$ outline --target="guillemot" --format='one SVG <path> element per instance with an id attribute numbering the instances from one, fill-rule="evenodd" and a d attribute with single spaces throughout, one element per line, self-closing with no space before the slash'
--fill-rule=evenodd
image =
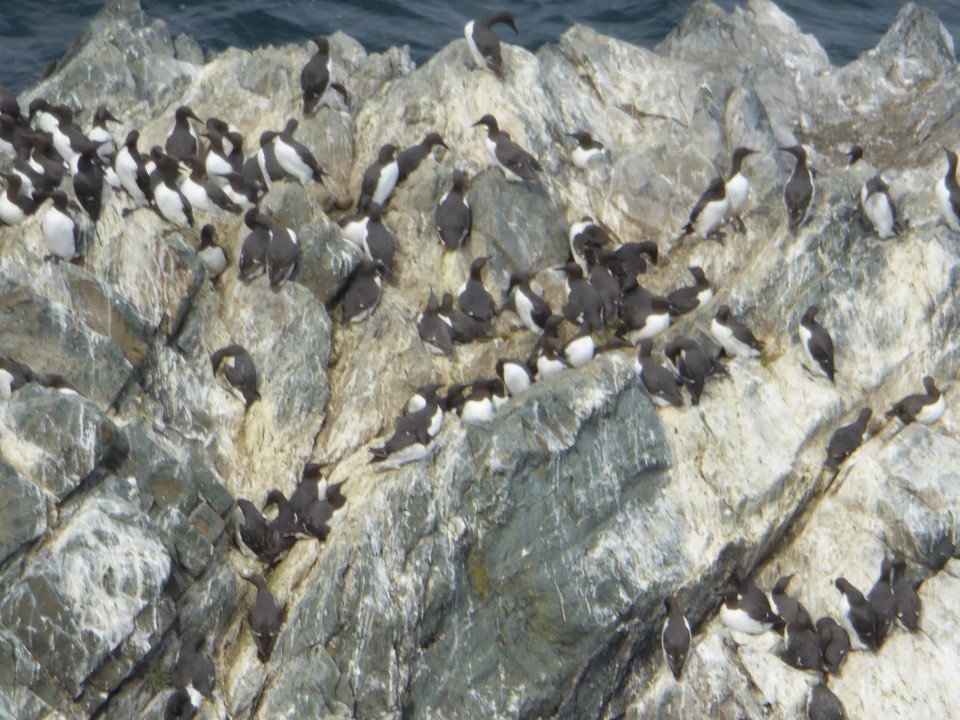
<path id="1" fill-rule="evenodd" d="M 364 173 L 361 185 L 360 197 L 369 196 L 372 202 L 384 206 L 396 187 L 399 175 L 399 167 L 395 158 L 397 150 L 396 146 L 389 144 L 381 146 L 376 161 L 367 167 Z"/>
<path id="2" fill-rule="evenodd" d="M 825 467 L 829 469 L 835 469 L 862 444 L 872 412 L 872 408 L 864 408 L 860 412 L 856 421 L 840 428 L 833 433 L 828 444 Z"/>
<path id="3" fill-rule="evenodd" d="M 226 270 L 229 260 L 223 247 L 216 242 L 216 232 L 213 225 L 207 224 L 201 230 L 201 245 L 197 255 L 206 270 L 208 276 L 213 282 Z"/>
<path id="4" fill-rule="evenodd" d="M 807 699 L 806 710 L 807 720 L 847 720 L 846 712 L 839 698 L 821 681 L 811 687 Z"/>
<path id="5" fill-rule="evenodd" d="M 94 223 L 98 222 L 102 206 L 102 198 L 104 182 L 104 177 L 98 160 L 95 159 L 97 155 L 97 146 L 89 142 L 81 148 L 77 160 L 77 170 L 73 177 L 73 188 L 78 201 Z"/>
<path id="6" fill-rule="evenodd" d="M 417 169 L 424 159 L 432 152 L 435 147 L 448 148 L 439 133 L 430 131 L 421 142 L 399 152 L 396 157 L 398 168 L 398 183 L 402 182 Z"/>
<path id="7" fill-rule="evenodd" d="M 853 649 L 862 650 L 876 650 L 878 646 L 878 617 L 875 609 L 859 590 L 843 577 L 835 579 L 835 586 L 842 594 L 841 624 L 845 625 L 850 635 Z"/>
<path id="8" fill-rule="evenodd" d="M 458 293 L 458 302 L 461 310 L 469 316 L 482 322 L 489 322 L 496 314 L 496 305 L 492 296 L 483 284 L 482 277 L 482 271 L 490 257 L 482 256 L 475 259 L 471 264 L 469 278 L 460 289 Z"/>
<path id="9" fill-rule="evenodd" d="M 442 198 L 434 214 L 434 219 L 437 229 L 438 236 L 448 250 L 455 250 L 463 246 L 469 238 L 472 222 L 470 206 L 466 195 L 467 179 L 465 173 L 460 170 L 454 170 L 452 177 L 452 187 Z"/>
<path id="10" fill-rule="evenodd" d="M 193 210 L 190 203 L 180 190 L 177 184 L 179 173 L 179 166 L 176 160 L 162 153 L 158 147 L 153 147 L 150 156 L 155 164 L 155 169 L 151 176 L 151 187 L 157 211 L 165 219 L 179 226 L 194 226 Z"/>
<path id="11" fill-rule="evenodd" d="M 488 133 L 486 142 L 488 150 L 497 166 L 501 168 L 507 181 L 511 182 L 534 181 L 538 180 L 536 172 L 543 170 L 538 161 L 528 152 L 511 139 L 508 133 L 499 129 L 496 119 L 492 115 L 486 114 L 472 126 L 484 125 Z"/>
<path id="12" fill-rule="evenodd" d="M 322 183 L 322 177 L 326 174 L 308 148 L 293 138 L 293 134 L 300 125 L 294 118 L 289 118 L 283 131 L 276 136 L 273 145 L 276 160 L 286 173 L 296 179 L 302 184 L 312 181 Z"/>
<path id="13" fill-rule="evenodd" d="M 652 357 L 652 340 L 643 340 L 640 344 L 640 349 L 638 354 L 637 371 L 645 388 L 650 396 L 652 403 L 660 407 L 670 406 L 683 407 L 683 402 L 676 377 Z"/>
<path id="14" fill-rule="evenodd" d="M 861 189 L 860 198 L 863 211 L 880 239 L 885 239 L 898 233 L 898 221 L 896 207 L 889 193 L 889 187 L 883 180 L 880 175 L 875 175 L 866 182 Z"/>
<path id="15" fill-rule="evenodd" d="M 595 288 L 585 279 L 583 270 L 577 263 L 567 263 L 564 267 L 566 279 L 567 300 L 561 310 L 564 317 L 571 322 L 585 326 L 590 332 L 602 330 L 604 326 L 603 317 L 603 302 Z"/>
<path id="16" fill-rule="evenodd" d="M 370 317 L 377 307 L 381 299 L 384 267 L 381 263 L 367 259 L 363 259 L 360 264 L 352 281 L 344 294 L 341 321 L 343 325 L 362 322 Z"/>
<path id="17" fill-rule="evenodd" d="M 762 354 L 764 344 L 756 338 L 747 326 L 732 317 L 730 309 L 727 305 L 722 305 L 711 323 L 710 334 L 722 347 L 724 352 L 731 357 L 755 358 Z"/>
<path id="18" fill-rule="evenodd" d="M 22 222 L 24 218 L 34 213 L 39 204 L 31 198 L 20 195 L 22 180 L 18 174 L 0 174 L 7 182 L 7 186 L 0 195 L 0 223 L 8 225 L 16 225 Z"/>
<path id="19" fill-rule="evenodd" d="M 737 147 L 733 153 L 729 178 L 725 183 L 725 190 L 729 203 L 727 215 L 737 226 L 738 231 L 743 232 L 745 227 L 741 218 L 741 214 L 746 205 L 749 193 L 749 182 L 741 171 L 743 161 L 750 155 L 758 152 L 747 147 Z"/>
<path id="20" fill-rule="evenodd" d="M 192 211 L 201 211 L 217 216 L 222 216 L 230 214 L 237 214 L 242 211 L 242 207 L 233 201 L 220 186 L 205 177 L 205 165 L 196 156 L 185 159 L 188 171 L 181 174 L 178 183 L 178 188 L 191 207 Z"/>
<path id="21" fill-rule="evenodd" d="M 488 337 L 491 333 L 492 327 L 490 322 L 477 319 L 460 310 L 454 310 L 453 305 L 453 297 L 451 293 L 444 293 L 441 300 L 439 314 L 442 320 L 450 325 L 454 343 L 468 343 Z"/>
<path id="22" fill-rule="evenodd" d="M 511 274 L 506 294 L 507 298 L 500 311 L 511 310 L 516 314 L 524 326 L 533 331 L 538 333 L 542 331 L 548 318 L 552 314 L 549 306 L 542 297 L 531 288 L 532 277 L 529 273 L 519 272 Z"/>
<path id="23" fill-rule="evenodd" d="M 823 664 L 822 653 L 818 636 L 815 631 L 792 621 L 784 626 L 784 649 L 780 656 L 787 665 L 802 670 L 822 671 Z"/>
<path id="24" fill-rule="evenodd" d="M 754 585 L 746 580 L 745 573 L 741 568 L 736 568 L 722 594 L 725 600 L 720 607 L 720 621 L 729 628 L 749 634 L 758 634 L 771 629 L 778 623 L 779 619 L 771 609 L 766 595 Z"/>
<path id="25" fill-rule="evenodd" d="M 49 253 L 45 259 L 51 259 L 71 261 L 80 255 L 79 238 L 79 228 L 68 210 L 66 194 L 60 190 L 50 194 L 51 205 L 46 211 L 41 219 L 41 230 L 45 245 Z"/>
<path id="26" fill-rule="evenodd" d="M 230 384 L 241 393 L 245 401 L 245 409 L 249 409 L 250 405 L 261 397 L 258 388 L 258 377 L 255 363 L 247 350 L 239 345 L 233 344 L 218 350 L 211 355 L 211 362 L 214 375 L 222 363 L 224 359 L 229 358 L 230 362 L 223 365 L 224 375 Z"/>
<path id="27" fill-rule="evenodd" d="M 140 133 L 134 129 L 129 132 L 122 147 L 118 151 L 114 159 L 114 168 L 122 187 L 137 207 L 149 204 L 153 197 L 149 176 L 144 162 L 137 147 Z"/>
<path id="28" fill-rule="evenodd" d="M 930 425 L 938 421 L 946 411 L 946 404 L 944 395 L 937 387 L 934 379 L 929 376 L 925 376 L 923 382 L 926 393 L 906 396 L 895 404 L 886 414 L 888 418 L 898 417 L 904 424 L 919 422 L 926 425 Z"/>
<path id="29" fill-rule="evenodd" d="M 807 167 L 807 153 L 801 145 L 779 148 L 782 151 L 790 153 L 796 158 L 796 162 L 794 171 L 784 188 L 783 197 L 788 216 L 788 226 L 791 231 L 795 231 L 807 222 L 812 215 L 815 196 L 815 188 L 813 172 Z"/>
<path id="30" fill-rule="evenodd" d="M 661 634 L 661 646 L 664 658 L 675 679 L 679 681 L 686 658 L 690 648 L 692 635 L 690 624 L 684 616 L 675 597 L 671 595 L 665 598 L 664 603 L 667 614 Z"/>
<path id="31" fill-rule="evenodd" d="M 452 325 L 448 318 L 440 315 L 440 303 L 431 288 L 426 308 L 417 320 L 418 334 L 431 353 L 452 356 L 454 343 Z"/>
<path id="32" fill-rule="evenodd" d="M 793 577 L 792 573 L 778 579 L 771 591 L 769 597 L 772 609 L 783 621 L 784 625 L 794 624 L 800 629 L 806 629 L 812 631 L 816 629 L 811 617 L 808 612 L 800 602 L 787 594 L 787 587 Z"/>
<path id="33" fill-rule="evenodd" d="M 809 306 L 799 322 L 799 333 L 802 347 L 812 366 L 809 372 L 828 378 L 832 384 L 836 375 L 833 341 L 828 332 L 816 322 L 815 317 L 819 310 L 818 306 Z"/>
<path id="34" fill-rule="evenodd" d="M 213 700 L 213 692 L 216 682 L 216 673 L 214 664 L 207 654 L 203 652 L 205 637 L 203 633 L 193 632 L 184 637 L 181 646 L 173 677 L 173 683 L 176 688 L 187 690 L 194 702 L 195 707 L 199 708 L 202 698 Z"/>
<path id="35" fill-rule="evenodd" d="M 329 42 L 326 37 L 316 36 L 310 39 L 317 47 L 317 51 L 307 62 L 301 70 L 300 79 L 300 84 L 303 95 L 303 112 L 305 116 L 313 113 L 318 109 L 320 101 L 329 84 L 332 68 L 332 63 L 329 53 Z"/>
<path id="36" fill-rule="evenodd" d="M 713 239 L 722 243 L 723 234 L 719 229 L 720 225 L 730 213 L 731 203 L 726 191 L 726 184 L 722 178 L 718 177 L 713 179 L 707 189 L 700 197 L 690 213 L 688 223 L 683 227 L 682 232 L 678 240 L 688 235 L 695 234 L 706 240 Z"/>
<path id="37" fill-rule="evenodd" d="M 919 623 L 922 605 L 921 600 L 917 592 L 920 583 L 910 582 L 906 575 L 906 563 L 904 559 L 898 556 L 891 561 L 893 571 L 892 576 L 892 586 L 895 604 L 897 621 L 906 629 L 911 632 L 916 632 L 919 628 Z"/>
<path id="38" fill-rule="evenodd" d="M 527 364 L 519 360 L 505 359 L 499 359 L 496 364 L 496 374 L 503 382 L 505 387 L 512 396 L 516 396 L 527 390 L 533 382 L 533 376 Z"/>
<path id="39" fill-rule="evenodd" d="M 688 268 L 694 279 L 695 285 L 678 289 L 669 293 L 667 297 L 671 315 L 676 316 L 687 314 L 708 303 L 713 298 L 713 291 L 702 268 L 695 266 Z"/>
<path id="40" fill-rule="evenodd" d="M 509 26 L 518 34 L 513 14 L 506 11 L 501 11 L 491 15 L 467 22 L 464 27 L 464 35 L 471 54 L 478 68 L 487 68 L 503 81 L 505 77 L 500 42 L 498 37 L 492 32 L 491 27 L 496 24 L 505 24 Z"/>
<path id="41" fill-rule="evenodd" d="M 247 210 L 244 219 L 244 223 L 250 230 L 242 244 L 238 264 L 239 275 L 241 279 L 248 280 L 266 272 L 266 254 L 271 235 L 269 226 L 264 223 L 260 222 L 260 214 L 256 207 Z"/>
<path id="42" fill-rule="evenodd" d="M 393 234 L 382 222 L 381 207 L 373 201 L 367 211 L 368 220 L 362 242 L 362 248 L 366 259 L 382 263 L 384 270 L 384 274 L 388 279 L 393 277 L 394 261 L 396 250 L 396 240 Z"/>
<path id="43" fill-rule="evenodd" d="M 592 138 L 589 132 L 579 130 L 572 133 L 564 133 L 569 137 L 573 138 L 577 140 L 577 145 L 570 151 L 570 158 L 573 165 L 580 170 L 585 170 L 590 162 L 597 158 L 605 156 L 609 158 L 609 152 L 602 143 Z"/>
<path id="44" fill-rule="evenodd" d="M 947 162 L 947 169 L 944 177 L 939 180 L 935 187 L 935 193 L 943 219 L 951 230 L 955 232 L 960 232 L 960 186 L 956 177 L 958 162 L 958 155 L 953 151 L 943 147 Z"/>
<path id="45" fill-rule="evenodd" d="M 179 106 L 175 112 L 174 125 L 166 139 L 164 146 L 165 153 L 176 160 L 184 160 L 188 158 L 198 156 L 199 140 L 196 132 L 190 124 L 191 119 L 198 122 L 202 122 L 198 116 L 187 106 Z"/>
<path id="46" fill-rule="evenodd" d="M 107 122 L 120 122 L 105 106 L 101 105 L 96 109 L 90 130 L 87 134 L 88 139 L 96 146 L 96 152 L 101 162 L 107 164 L 111 163 L 117 151 L 117 147 L 112 135 L 106 126 Z"/>
<path id="47" fill-rule="evenodd" d="M 691 398 L 691 405 L 698 405 L 704 388 L 707 377 L 711 374 L 711 364 L 710 359 L 699 343 L 689 337 L 681 336 L 670 341 L 664 348 L 664 356 L 676 369 L 676 374 L 681 383 L 686 387 Z"/>
<path id="48" fill-rule="evenodd" d="M 572 258 L 582 269 L 585 274 L 590 270 L 587 254 L 593 251 L 592 255 L 596 258 L 596 251 L 610 244 L 611 239 L 606 229 L 594 221 L 591 216 L 583 216 L 580 221 L 571 224 L 568 234 L 568 239 Z"/>
<path id="49" fill-rule="evenodd" d="M 249 626 L 257 649 L 257 656 L 261 663 L 265 663 L 269 660 L 278 636 L 281 623 L 282 613 L 267 585 L 266 581 L 262 575 L 244 576 L 243 579 L 257 587 L 257 593 L 254 605 L 247 617 Z"/>
<path id="50" fill-rule="evenodd" d="M 834 674 L 838 673 L 845 660 L 850 649 L 850 640 L 848 631 L 830 617 L 826 616 L 817 619 L 816 628 L 820 644 L 823 661 L 823 668 L 825 672 Z"/>
<path id="51" fill-rule="evenodd" d="M 892 584 L 893 565 L 885 556 L 881 562 L 880 575 L 866 597 L 877 613 L 877 648 L 881 647 L 884 640 L 889 634 L 896 618 L 896 610 Z"/>
<path id="52" fill-rule="evenodd" d="M 266 268 L 271 288 L 278 289 L 289 279 L 295 270 L 301 256 L 301 251 L 297 235 L 292 229 L 288 228 L 276 221 L 273 217 L 261 212 L 258 218 L 258 223 L 267 227 L 270 232 L 270 240 L 267 246 L 266 255 Z"/>

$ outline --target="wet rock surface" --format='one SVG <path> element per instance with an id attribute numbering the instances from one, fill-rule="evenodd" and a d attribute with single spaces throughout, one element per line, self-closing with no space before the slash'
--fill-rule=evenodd
<path id="1" fill-rule="evenodd" d="M 836 576 L 869 589 L 883 556 L 904 555 L 925 604 L 919 633 L 896 629 L 878 653 L 854 652 L 831 686 L 853 717 L 947 717 L 960 702 L 955 685 L 923 668 L 956 666 L 960 431 L 952 409 L 936 425 L 901 427 L 882 413 L 931 374 L 943 389 L 956 383 L 960 364 L 960 241 L 940 221 L 933 190 L 960 129 L 954 101 L 960 80 L 949 36 L 931 11 L 908 4 L 877 48 L 841 69 L 773 3 L 755 0 L 730 13 L 701 2 L 655 51 L 636 48 L 577 25 L 534 54 L 505 44 L 506 80 L 468 67 L 468 47 L 458 38 L 418 69 L 403 48 L 372 56 L 340 32 L 330 37 L 334 80 L 348 85 L 350 104 L 330 92 L 316 115 L 303 118 L 298 74 L 313 45 L 204 54 L 145 15 L 134 0 L 115 0 L 87 30 L 52 74 L 28 93 L 90 112 L 103 101 L 123 120 L 114 137 L 139 127 L 141 151 L 163 142 L 177 105 L 236 123 L 253 154 L 260 133 L 299 119 L 298 136 L 329 174 L 322 184 L 275 183 L 260 206 L 300 237 L 301 266 L 283 288 L 237 278 L 236 263 L 247 230 L 239 217 L 210 218 L 231 260 L 226 274 L 211 284 L 196 256 L 198 230 L 177 228 L 109 193 L 81 266 L 45 262 L 38 216 L 0 231 L 0 353 L 68 379 L 80 394 L 29 384 L 0 405 L 0 715 L 23 718 L 88 716 L 162 718 L 182 636 L 200 630 L 218 671 L 215 698 L 203 704 L 200 718 L 798 717 L 814 677 L 779 662 L 780 636 L 735 634 L 715 620 L 719 588 L 738 564 L 764 589 L 793 571 L 792 590 L 816 617 L 841 612 Z M 606 223 L 617 242 L 655 240 L 662 261 L 639 279 L 657 295 L 690 283 L 687 266 L 702 266 L 717 297 L 662 335 L 706 339 L 711 317 L 724 302 L 767 343 L 762 359 L 729 361 L 728 378 L 709 382 L 698 407 L 656 409 L 635 373 L 635 353 L 612 352 L 537 384 L 499 410 L 493 421 L 470 427 L 449 413 L 429 459 L 389 472 L 368 464 L 417 386 L 489 378 L 500 357 L 527 358 L 537 338 L 502 316 L 486 340 L 457 347 L 453 359 L 430 354 L 415 325 L 431 291 L 458 293 L 474 257 L 491 256 L 483 277 L 499 305 L 511 271 L 532 270 L 555 312 L 562 306 L 568 226 L 588 214 Z M 335 302 L 362 256 L 337 226 L 382 143 L 411 146 L 433 130 L 445 140 L 395 192 L 382 217 L 397 241 L 396 268 L 371 319 L 342 327 Z M 349 497 L 325 543 L 302 540 L 272 569 L 240 555 L 232 541 L 235 499 L 248 497 L 259 509 L 274 486 L 289 495 L 306 462 L 318 460 Z M 740 144 L 759 150 L 743 166 L 752 188 L 742 234 L 727 226 L 724 245 L 678 236 L 693 204 Z M 781 193 L 794 162 L 776 148 L 799 141 L 808 146 L 818 182 L 814 218 L 796 234 L 788 231 Z M 432 218 L 456 168 L 467 172 L 474 233 L 463 251 L 444 252 Z M 544 167 L 538 183 L 509 184 L 492 162 L 477 120 L 488 112 Z M 264 571 L 285 618 L 270 662 L 260 663 L 245 620 L 255 594 L 240 576 Z M 837 385 L 805 372 L 796 323 L 813 303 L 836 344 Z M 663 596 L 673 593 L 696 630 L 681 682 L 664 666 L 659 646 Z M 907 223 L 899 237 L 878 241 L 860 211 L 860 187 L 881 170 Z M 828 437 L 866 405 L 875 409 L 868 439 L 835 479 L 820 472 Z M 211 367 L 210 354 L 234 342 L 247 348 L 258 369 L 260 399 L 250 405 Z M 587 129 L 612 151 L 580 172 L 568 162 L 574 129 Z M 844 152 L 858 141 L 866 159 L 849 168 Z"/>

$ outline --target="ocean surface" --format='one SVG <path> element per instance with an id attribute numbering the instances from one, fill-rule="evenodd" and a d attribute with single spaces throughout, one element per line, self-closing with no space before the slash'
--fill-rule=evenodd
<path id="1" fill-rule="evenodd" d="M 231 46 L 247 47 L 303 41 L 306 37 L 341 30 L 358 39 L 368 50 L 377 51 L 396 45 L 409 44 L 414 59 L 420 64 L 453 39 L 461 37 L 464 22 L 504 7 L 515 13 L 520 36 L 503 26 L 497 30 L 501 37 L 532 49 L 554 40 L 573 23 L 584 23 L 599 31 L 643 46 L 652 47 L 677 25 L 694 0 L 514 0 L 508 3 L 428 0 L 277 0 L 140 0 L 148 16 L 165 19 L 174 34 L 184 32 L 196 38 L 205 50 L 218 50 Z M 104 4 L 103 0 L 0 0 L 0 83 L 20 93 L 36 81 L 51 63 L 62 55 L 85 24 Z M 875 45 L 904 3 L 899 0 L 780 0 L 779 5 L 798 22 L 803 31 L 816 35 L 834 64 L 844 64 Z M 935 9 L 954 37 L 960 37 L 960 0 L 941 0 L 925 4 Z M 744 2 L 715 0 L 726 10 Z"/>

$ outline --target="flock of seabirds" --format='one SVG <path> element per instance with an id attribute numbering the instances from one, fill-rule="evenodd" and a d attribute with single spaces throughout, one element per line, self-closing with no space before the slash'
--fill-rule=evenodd
<path id="1" fill-rule="evenodd" d="M 720 357 L 758 358 L 764 344 L 723 304 L 708 328 L 721 349 L 719 356 L 689 337 L 676 337 L 664 345 L 665 367 L 652 356 L 652 339 L 667 330 L 673 319 L 703 307 L 713 298 L 713 288 L 700 267 L 689 268 L 694 282 L 663 297 L 651 294 L 637 279 L 659 260 L 655 242 L 615 243 L 606 227 L 586 216 L 569 229 L 570 261 L 563 267 L 568 298 L 558 314 L 551 309 L 530 273 L 514 272 L 500 308 L 481 277 L 487 257 L 476 257 L 458 297 L 431 295 L 417 325 L 420 336 L 434 353 L 453 354 L 454 345 L 491 337 L 493 319 L 508 310 L 539 339 L 529 359 L 500 359 L 494 377 L 465 385 L 429 385 L 417 390 L 384 447 L 372 449 L 372 462 L 388 469 L 428 457 L 446 412 L 455 412 L 467 424 L 489 421 L 499 407 L 549 375 L 585 365 L 599 352 L 640 346 L 636 371 L 655 405 L 683 407 L 682 388 L 696 406 L 709 378 L 727 374 Z M 257 208 L 274 181 L 321 182 L 325 173 L 311 152 L 294 138 L 299 122 L 291 117 L 282 131 L 263 131 L 257 152 L 247 156 L 238 128 L 218 118 L 208 117 L 200 134 L 193 123 L 203 123 L 188 106 L 178 108 L 165 144 L 141 155 L 135 128 L 118 148 L 107 124 L 119 122 L 104 106 L 97 109 L 88 132 L 75 123 L 73 109 L 35 98 L 25 116 L 12 92 L 0 86 L 0 154 L 14 161 L 0 198 L 0 223 L 15 226 L 44 207 L 40 222 L 49 260 L 77 261 L 83 253 L 80 212 L 96 227 L 107 186 L 129 199 L 124 213 L 148 207 L 175 226 L 194 227 L 196 210 L 216 217 L 243 212 L 248 230 L 237 263 L 240 278 L 247 281 L 264 274 L 275 290 L 293 276 L 301 257 L 297 234 Z M 781 659 L 792 667 L 824 674 L 806 700 L 810 720 L 836 720 L 847 715 L 825 680 L 840 671 L 850 649 L 877 650 L 897 623 L 912 632 L 918 630 L 921 602 L 901 556 L 882 561 L 878 580 L 866 595 L 841 576 L 834 582 L 842 598 L 842 617 L 813 619 L 800 602 L 786 593 L 792 574 L 780 578 L 768 595 L 748 581 L 745 570 L 737 567 L 722 593 L 720 621 L 745 634 L 778 631 L 784 637 Z M 363 260 L 330 306 L 340 305 L 342 324 L 362 322 L 374 312 L 394 267 L 396 240 L 382 221 L 382 210 L 395 190 L 444 139 L 432 132 L 420 143 L 404 150 L 385 144 L 363 176 L 356 213 L 339 221 L 344 236 L 363 250 Z M 262 510 L 246 499 L 236 501 L 237 547 L 269 566 L 281 559 L 299 537 L 327 538 L 334 513 L 346 503 L 340 485 L 327 485 L 320 465 L 311 462 L 290 499 L 272 489 Z M 714 179 L 693 208 L 681 234 L 722 241 L 725 225 L 741 232 L 750 186 L 742 167 L 754 149 L 736 147 L 728 176 Z M 199 633 L 184 637 L 165 714 L 166 719 L 194 717 L 204 697 L 211 698 L 217 674 Z M 490 156 L 509 182 L 538 182 L 539 162 L 486 114 L 474 125 L 484 127 Z M 455 169 L 451 187 L 434 211 L 438 238 L 451 252 L 463 248 L 471 233 L 466 174 Z M 243 577 L 258 589 L 248 620 L 260 661 L 268 662 L 284 616 L 261 574 Z M 795 170 L 782 192 L 790 230 L 796 232 L 814 213 L 815 183 L 803 146 L 780 148 L 796 158 Z M 328 40 L 315 36 L 316 51 L 300 72 L 304 117 L 315 114 L 330 89 L 349 103 L 347 88 L 332 82 Z M 490 28 L 500 22 L 518 31 L 512 13 L 500 12 L 466 23 L 464 34 L 475 65 L 505 78 L 500 42 Z M 835 382 L 834 344 L 812 305 L 799 320 L 799 335 L 811 374 Z M 212 367 L 243 395 L 247 407 L 260 397 L 255 363 L 244 347 L 232 344 L 212 354 Z M 665 661 L 678 681 L 690 649 L 692 631 L 674 595 L 667 597 L 661 641 Z M 901 226 L 887 186 L 878 174 L 861 188 L 862 210 L 881 239 L 897 234 Z M 904 398 L 886 414 L 905 423 L 936 423 L 947 406 L 932 377 L 923 378 L 925 392 Z M 828 444 L 824 468 L 835 470 L 864 441 L 873 410 L 864 407 L 856 421 L 835 431 Z M 29 381 L 72 391 L 68 378 L 36 372 L 13 357 L 0 357 L 0 396 L 6 398 Z M 947 171 L 934 190 L 945 223 L 960 233 L 960 188 L 956 179 L 957 155 L 946 149 Z M 198 256 L 213 282 L 229 268 L 228 252 L 217 242 L 214 224 L 201 227 Z M 578 128 L 569 160 L 580 170 L 608 154 L 603 145 Z M 559 331 L 565 321 L 579 328 L 564 342 Z M 864 151 L 856 145 L 849 151 L 851 165 L 861 159 Z M 596 346 L 595 335 L 614 332 L 603 345 Z M 61 187 L 71 184 L 79 209 Z M 270 506 L 277 508 L 275 518 L 262 514 Z"/>

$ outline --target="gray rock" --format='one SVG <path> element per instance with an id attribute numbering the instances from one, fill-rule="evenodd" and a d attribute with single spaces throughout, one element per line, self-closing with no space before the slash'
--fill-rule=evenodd
<path id="1" fill-rule="evenodd" d="M 5 500 L 0 512 L 0 564 L 28 543 L 43 535 L 47 527 L 47 522 L 44 499 L 40 490 L 5 462 L 0 461 L 0 494 Z"/>

